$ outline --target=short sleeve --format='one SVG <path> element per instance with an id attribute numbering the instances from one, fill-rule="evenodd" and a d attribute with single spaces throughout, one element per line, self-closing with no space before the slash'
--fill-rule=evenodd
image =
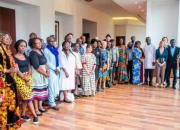
<path id="1" fill-rule="evenodd" d="M 82 64 L 86 64 L 86 59 L 84 54 L 81 59 Z"/>
<path id="2" fill-rule="evenodd" d="M 31 65 L 36 69 L 38 69 L 40 65 L 39 62 L 39 60 L 38 55 L 32 52 L 31 52 L 29 57 Z"/>
<path id="3" fill-rule="evenodd" d="M 61 65 L 60 66 L 61 68 L 65 68 L 66 66 L 64 56 L 65 58 L 65 54 L 63 53 L 62 53 L 59 58 L 60 60 Z"/>

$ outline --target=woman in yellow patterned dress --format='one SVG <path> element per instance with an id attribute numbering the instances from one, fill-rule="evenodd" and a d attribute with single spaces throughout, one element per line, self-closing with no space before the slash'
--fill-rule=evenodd
<path id="1" fill-rule="evenodd" d="M 16 74 L 16 68 L 14 60 L 11 54 L 11 52 L 9 48 L 12 42 L 12 41 L 11 37 L 7 34 L 2 34 L 0 40 L 1 38 L 0 51 L 0 129 L 3 130 L 14 130 L 20 127 L 21 121 L 20 123 L 20 118 L 19 110 L 18 101 L 17 97 L 16 84 L 13 78 Z"/>
<path id="2" fill-rule="evenodd" d="M 22 101 L 22 114 L 21 118 L 25 121 L 29 121 L 31 119 L 27 116 L 26 115 L 26 110 L 27 106 L 28 106 L 30 110 L 33 115 L 33 122 L 34 124 L 38 124 L 38 118 L 35 112 L 33 103 L 32 102 L 33 99 L 32 94 L 32 84 L 31 71 L 30 62 L 28 58 L 24 53 L 27 46 L 27 45 L 26 41 L 22 40 L 18 40 L 15 44 L 15 48 L 17 53 L 15 54 L 14 58 L 17 65 L 17 76 L 15 78 L 17 88 L 17 92 L 18 92 Z"/>

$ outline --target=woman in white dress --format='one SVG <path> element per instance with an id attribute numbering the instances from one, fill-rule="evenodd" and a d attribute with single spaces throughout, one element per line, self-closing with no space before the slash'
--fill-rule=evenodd
<path id="1" fill-rule="evenodd" d="M 48 79 L 49 83 L 48 81 L 48 102 L 50 107 L 55 110 L 59 110 L 59 108 L 58 108 L 56 103 L 55 100 L 56 97 L 59 96 L 60 86 L 60 67 L 61 63 L 60 65 L 59 53 L 58 49 L 55 46 L 55 37 L 53 36 L 51 36 L 47 38 L 48 45 L 47 46 L 44 50 L 44 53 L 47 60 L 47 65 L 50 71 L 50 75 Z"/>
<path id="2" fill-rule="evenodd" d="M 68 95 L 73 95 L 71 91 L 75 89 L 75 76 L 76 60 L 75 55 L 71 52 L 70 47 L 70 43 L 68 41 L 64 41 L 62 47 L 63 45 L 63 51 L 61 56 L 60 56 L 62 68 L 61 74 L 60 78 L 61 76 L 61 91 L 63 91 L 64 101 L 67 103 L 72 103 L 72 101 L 69 97 Z"/>

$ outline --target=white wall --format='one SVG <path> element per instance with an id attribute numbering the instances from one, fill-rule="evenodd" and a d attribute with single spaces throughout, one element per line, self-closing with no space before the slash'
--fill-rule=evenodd
<path id="1" fill-rule="evenodd" d="M 10 3 L 6 3 L 0 2 L 0 6 L 2 7 L 11 8 L 9 9 L 14 9 L 16 13 L 15 17 L 16 21 L 16 37 L 17 41 L 19 39 L 23 39 L 28 40 L 28 36 L 31 31 L 35 32 L 39 35 L 40 34 L 40 30 L 39 15 L 39 8 L 36 6 L 23 5 L 22 3 L 21 5 Z"/>
<path id="2" fill-rule="evenodd" d="M 71 15 L 69 15 L 61 13 L 56 12 L 55 15 L 55 20 L 60 22 L 59 23 L 60 33 L 59 31 L 60 35 L 59 33 L 60 45 L 64 40 L 64 38 L 67 33 L 73 33 L 74 32 L 73 27 L 74 29 L 73 24 L 73 16 Z M 75 38 L 72 40 L 75 41 Z"/>
<path id="3" fill-rule="evenodd" d="M 39 8 L 39 11 L 34 11 L 30 9 L 27 11 L 23 9 L 19 10 L 19 12 L 17 8 L 17 16 L 18 18 L 21 22 L 17 21 L 17 29 L 17 37 L 25 37 L 26 33 L 26 31 L 29 27 L 29 30 L 33 29 L 38 32 L 38 30 L 40 35 L 44 40 L 48 36 L 52 34 L 54 34 L 54 30 L 55 12 L 60 12 L 66 14 L 72 15 L 73 16 L 72 27 L 72 32 L 75 36 L 73 37 L 78 37 L 83 34 L 82 33 L 83 29 L 82 28 L 82 19 L 86 19 L 97 23 L 97 34 L 100 39 L 104 39 L 105 35 L 109 32 L 113 37 L 114 33 L 114 28 L 113 24 L 112 17 L 96 9 L 91 7 L 88 5 L 83 3 L 79 0 L 28 0 L 14 0 L 13 3 L 16 3 L 17 6 L 21 8 L 22 4 L 26 4 L 36 6 Z M 32 27 L 31 26 L 31 24 L 26 24 L 22 23 L 24 21 L 28 21 L 28 19 L 32 19 L 28 22 L 33 24 L 32 25 L 34 25 L 34 23 L 39 23 Z M 21 18 L 26 14 L 32 14 L 30 15 L 26 15 L 26 18 Z M 34 18 L 32 17 L 35 16 L 37 15 L 40 17 Z M 21 2 L 21 4 L 17 3 L 15 2 Z M 36 25 L 40 27 L 38 29 Z M 28 28 L 21 27 L 24 26 Z M 21 23 L 24 25 L 20 25 Z M 35 21 L 30 21 L 33 20 Z M 25 34 L 20 34 L 23 33 Z"/>
<path id="4" fill-rule="evenodd" d="M 81 2 L 79 1 L 81 0 L 55 0 L 55 9 L 58 13 L 59 12 L 71 15 L 74 17 L 73 22 L 73 28 L 75 36 L 75 37 L 79 37 L 83 33 L 82 24 L 82 20 L 85 19 L 96 22 L 97 24 L 97 35 L 100 39 L 104 39 L 105 35 L 108 33 L 110 33 L 113 37 L 114 35 L 114 28 L 113 24 L 112 17 L 96 9 L 89 6 L 88 5 Z"/>
<path id="5" fill-rule="evenodd" d="M 136 40 L 137 40 L 141 41 L 142 45 L 141 45 L 143 48 L 144 44 L 144 43 L 146 35 L 146 26 L 140 26 L 136 25 L 138 26 L 132 25 L 127 25 L 126 28 L 126 43 L 130 41 L 131 36 L 136 36 Z"/>
<path id="6" fill-rule="evenodd" d="M 55 28 L 54 30 L 55 17 L 54 0 L 42 0 L 44 1 L 40 0 L 15 0 L 17 1 L 28 4 L 28 5 L 32 5 L 40 7 L 39 8 L 39 18 L 33 18 L 33 20 L 39 22 L 40 32 L 40 36 L 44 39 L 46 39 L 47 36 L 54 34 L 54 32 Z M 33 16 L 32 17 L 37 14 L 35 13 L 31 15 Z"/>
<path id="7" fill-rule="evenodd" d="M 115 25 L 115 36 L 126 36 L 126 44 L 130 41 L 130 37 L 134 35 L 135 37 L 136 35 L 136 40 L 140 40 L 142 42 L 142 46 L 144 46 L 144 43 L 146 35 L 146 26 L 144 25 L 145 26 L 141 25 Z"/>
<path id="8" fill-rule="evenodd" d="M 179 3 L 179 11 L 178 24 L 178 40 L 177 41 L 179 47 L 180 45 L 180 1 Z"/>
<path id="9" fill-rule="evenodd" d="M 95 38 L 97 35 L 97 23 L 96 22 L 86 21 L 88 20 L 83 20 L 83 33 L 89 33 L 90 35 L 90 39 Z"/>
<path id="10" fill-rule="evenodd" d="M 167 36 L 170 39 L 174 38 L 177 39 L 178 37 L 178 22 L 179 12 L 179 4 L 177 0 L 170 0 L 160 1 L 152 0 L 148 0 L 147 5 L 147 30 L 146 35 L 152 37 L 152 40 L 155 45 L 158 46 L 159 42 L 163 36 Z"/>

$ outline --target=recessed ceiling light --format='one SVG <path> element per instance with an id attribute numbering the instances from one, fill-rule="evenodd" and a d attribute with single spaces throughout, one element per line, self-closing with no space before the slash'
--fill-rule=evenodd
<path id="1" fill-rule="evenodd" d="M 94 0 L 83 0 L 87 2 L 92 2 Z"/>
<path id="2" fill-rule="evenodd" d="M 114 17 L 111 19 L 116 20 L 139 20 L 135 17 Z"/>

